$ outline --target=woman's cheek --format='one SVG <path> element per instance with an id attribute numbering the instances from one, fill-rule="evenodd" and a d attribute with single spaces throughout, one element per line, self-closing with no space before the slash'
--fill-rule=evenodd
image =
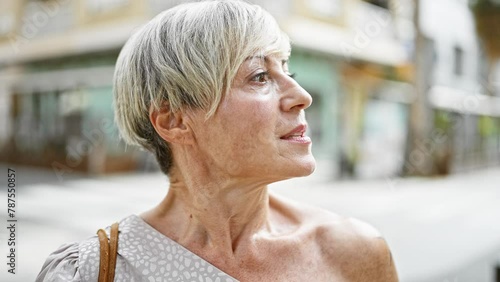
<path id="1" fill-rule="evenodd" d="M 266 149 L 261 146 L 265 145 L 268 146 L 272 146 L 277 133 L 275 132 L 276 126 L 276 120 L 275 116 L 270 113 L 272 113 L 270 107 L 267 105 L 257 104 L 251 112 L 251 118 L 246 118 L 248 123 L 246 127 L 252 134 L 252 140 L 255 146 L 259 146 L 261 150 Z"/>

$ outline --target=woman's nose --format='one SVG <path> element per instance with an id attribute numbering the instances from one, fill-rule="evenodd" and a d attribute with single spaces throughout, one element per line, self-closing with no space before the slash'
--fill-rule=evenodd
<path id="1" fill-rule="evenodd" d="M 294 80 L 292 78 L 288 78 L 285 87 L 283 87 L 284 93 L 282 93 L 281 105 L 283 111 L 299 111 L 308 108 L 312 102 L 312 98 L 310 94 L 305 90 Z"/>

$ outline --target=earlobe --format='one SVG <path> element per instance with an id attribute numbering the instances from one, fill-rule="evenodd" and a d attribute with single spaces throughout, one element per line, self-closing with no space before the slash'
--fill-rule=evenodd
<path id="1" fill-rule="evenodd" d="M 157 133 L 165 140 L 170 143 L 184 144 L 188 144 L 192 140 L 191 136 L 191 130 L 185 123 L 184 115 L 182 111 L 172 112 L 168 103 L 163 103 L 159 109 L 155 109 L 152 105 L 150 108 L 149 114 L 150 120 Z"/>

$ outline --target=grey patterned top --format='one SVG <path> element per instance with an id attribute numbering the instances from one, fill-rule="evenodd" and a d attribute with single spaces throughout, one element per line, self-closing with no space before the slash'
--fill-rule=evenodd
<path id="1" fill-rule="evenodd" d="M 119 243 L 115 277 L 115 281 L 137 282 L 142 281 L 185 281 L 208 282 L 232 282 L 236 280 L 172 240 L 162 234 L 135 215 L 123 219 L 120 223 Z M 63 245 L 48 257 L 35 282 L 50 281 L 94 282 L 98 280 L 99 264 L 99 243 L 97 235 L 79 243 L 74 243 Z M 109 237 L 109 227 L 105 229 Z"/>

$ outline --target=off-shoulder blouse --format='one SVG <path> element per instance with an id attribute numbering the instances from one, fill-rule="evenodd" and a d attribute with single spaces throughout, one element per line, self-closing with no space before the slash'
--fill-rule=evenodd
<path id="1" fill-rule="evenodd" d="M 120 221 L 119 243 L 115 276 L 115 281 L 137 282 L 142 281 L 185 281 L 208 282 L 230 282 L 238 281 L 156 230 L 139 217 L 134 214 Z M 78 243 L 72 243 L 63 245 L 49 256 L 43 266 L 35 282 L 49 281 L 94 282 L 98 280 L 99 264 L 99 243 L 97 235 Z M 109 227 L 105 229 L 109 237 Z"/>

